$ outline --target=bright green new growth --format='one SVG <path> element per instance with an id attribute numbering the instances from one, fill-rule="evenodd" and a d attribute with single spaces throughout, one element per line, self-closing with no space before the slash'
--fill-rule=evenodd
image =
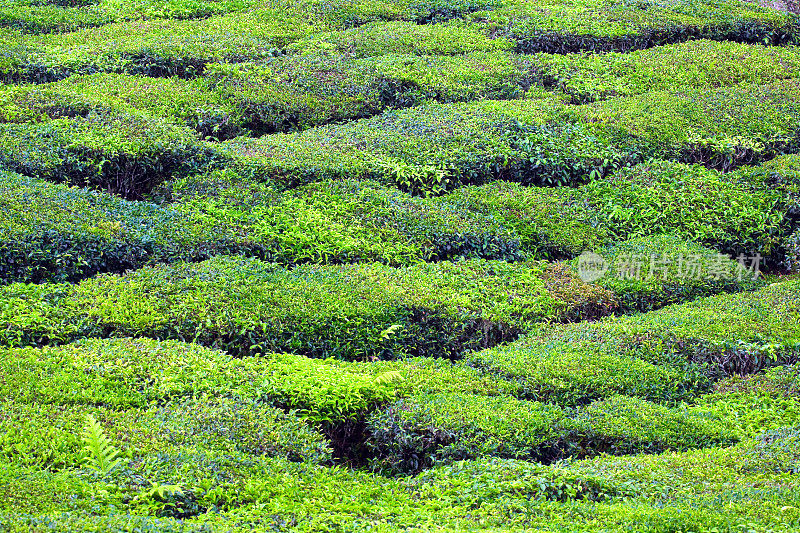
<path id="1" fill-rule="evenodd" d="M 101 425 L 91 414 L 86 414 L 86 424 L 82 433 L 82 440 L 84 444 L 83 450 L 85 453 L 84 465 L 98 473 L 98 474 L 107 475 L 118 466 L 123 460 L 118 449 L 114 446 Z"/>

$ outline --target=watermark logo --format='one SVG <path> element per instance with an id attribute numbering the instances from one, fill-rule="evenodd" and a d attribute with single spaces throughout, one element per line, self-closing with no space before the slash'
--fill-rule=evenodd
<path id="1" fill-rule="evenodd" d="M 748 256 L 741 254 L 735 259 L 723 254 L 710 255 L 692 254 L 678 254 L 674 255 L 660 254 L 622 253 L 607 257 L 593 252 L 585 252 L 577 259 L 577 274 L 584 282 L 595 282 L 605 277 L 629 280 L 646 280 L 654 278 L 664 278 L 688 280 L 747 280 L 756 279 L 760 276 L 761 255 Z"/>
<path id="2" fill-rule="evenodd" d="M 605 258 L 596 253 L 586 251 L 578 257 L 578 261 L 577 268 L 579 277 L 586 282 L 594 282 L 604 277 L 609 270 L 609 264 Z"/>

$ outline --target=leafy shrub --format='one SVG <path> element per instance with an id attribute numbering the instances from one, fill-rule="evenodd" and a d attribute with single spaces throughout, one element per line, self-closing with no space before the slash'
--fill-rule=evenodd
<path id="1" fill-rule="evenodd" d="M 752 260 L 743 257 L 738 261 L 704 247 L 671 235 L 662 235 L 637 238 L 606 247 L 599 253 L 609 269 L 594 283 L 614 293 L 619 300 L 621 310 L 625 312 L 654 310 L 674 303 L 689 301 L 699 297 L 722 293 L 757 289 L 766 283 L 758 277 L 761 265 L 751 265 Z M 580 272 L 580 258 L 574 262 Z"/>
<path id="2" fill-rule="evenodd" d="M 557 344 L 526 344 L 522 346 L 511 345 L 470 353 L 465 358 L 466 363 L 486 373 L 515 383 L 519 389 L 511 393 L 524 399 L 556 403 L 560 405 L 569 406 L 584 404 L 596 399 L 609 398 L 618 394 L 639 397 L 657 402 L 668 402 L 691 398 L 703 389 L 698 389 L 688 376 L 671 368 L 652 364 L 630 356 L 604 352 L 602 344 L 598 348 L 564 343 Z"/>
<path id="3" fill-rule="evenodd" d="M 588 249 L 595 249 L 611 241 L 609 229 L 597 225 L 591 218 L 581 194 L 573 189 L 528 187 L 506 182 L 496 182 L 485 185 L 462 187 L 442 197 L 431 199 L 431 204 L 452 205 L 489 217 L 518 236 L 521 247 L 531 258 L 551 260 L 571 259 Z"/>
<path id="4" fill-rule="evenodd" d="M 128 198 L 139 198 L 153 187 L 180 169 L 198 166 L 209 155 L 190 132 L 144 116 L 94 113 L 85 117 L 70 119 L 57 119 L 36 124 L 1 124 L 4 142 L 0 146 L 0 163 L 10 170 L 58 182 L 65 182 L 75 185 L 88 185 L 109 191 Z"/>
<path id="5" fill-rule="evenodd" d="M 741 468 L 747 472 L 773 472 L 780 473 L 784 472 L 796 474 L 800 471 L 800 430 L 796 427 L 785 427 L 780 429 L 767 432 L 762 435 L 749 446 L 743 446 L 742 451 L 745 461 Z"/>
<path id="6" fill-rule="evenodd" d="M 59 35 L 38 36 L 34 39 L 19 37 L 12 40 L 18 45 L 13 51 L 6 73 L 7 79 L 37 83 L 56 81 L 75 74 L 91 74 L 99 72 L 116 72 L 158 77 L 165 76 L 193 77 L 202 73 L 208 63 L 222 61 L 234 61 L 254 60 L 273 57 L 288 43 L 325 28 L 325 23 L 317 21 L 317 17 L 283 7 L 278 9 L 266 7 L 195 20 L 163 20 L 119 22 Z"/>
<path id="7" fill-rule="evenodd" d="M 566 446 L 569 454 L 580 455 L 602 453 L 619 454 L 642 453 L 657 453 L 666 450 L 682 450 L 732 442 L 737 439 L 722 422 L 677 409 L 671 409 L 639 399 L 622 396 L 616 396 L 608 399 L 596 401 L 578 412 L 574 417 Z"/>
<path id="8" fill-rule="evenodd" d="M 373 357 L 391 358 L 406 355 L 458 357 L 465 351 L 511 339 L 538 320 L 565 320 L 587 308 L 587 302 L 573 296 L 564 302 L 557 296 L 567 290 L 586 293 L 586 301 L 597 299 L 599 309 L 611 296 L 568 275 L 561 277 L 570 284 L 552 292 L 546 288 L 547 271 L 539 265 L 481 261 L 423 264 L 397 269 L 380 265 L 306 266 L 289 270 L 254 260 L 222 257 L 197 264 L 144 268 L 124 276 L 104 275 L 85 281 L 51 304 L 52 294 L 65 290 L 58 285 L 32 291 L 14 284 L 2 290 L 4 337 L 10 343 L 60 338 L 78 336 L 140 336 L 191 340 L 239 355 L 285 351 L 318 357 L 333 356 L 354 359 Z M 388 343 L 377 343 L 380 332 L 395 324 L 404 326 Z"/>
<path id="9" fill-rule="evenodd" d="M 202 0 L 190 2 L 175 0 L 166 2 L 160 1 L 152 1 L 132 3 L 110 0 L 81 0 L 25 1 L 19 2 L 5 2 L 0 8 L 0 25 L 15 28 L 27 33 L 59 33 L 126 20 L 155 19 L 161 18 L 178 19 L 201 18 L 243 9 L 253 4 L 247 0 L 206 1 Z"/>
<path id="10" fill-rule="evenodd" d="M 717 379 L 735 373 L 754 373 L 765 368 L 793 363 L 797 360 L 800 335 L 798 316 L 797 280 L 773 284 L 757 291 L 708 297 L 642 314 L 595 322 L 563 325 L 553 327 L 532 326 L 527 336 L 515 343 L 515 349 L 541 351 L 554 354 L 565 352 L 576 345 L 609 354 L 628 355 L 654 364 L 671 366 L 684 374 L 688 384 L 697 379 L 697 386 L 709 387 L 708 378 Z"/>
<path id="11" fill-rule="evenodd" d="M 581 188 L 581 195 L 589 209 L 597 210 L 597 221 L 620 239 L 659 234 L 672 234 L 687 240 L 694 241 L 735 257 L 741 254 L 751 255 L 760 254 L 766 259 L 775 255 L 786 233 L 787 211 L 780 193 L 765 187 L 755 190 L 745 185 L 737 183 L 738 179 L 697 165 L 691 166 L 679 163 L 656 161 L 621 170 L 606 178 L 595 181 Z M 750 168 L 739 173 L 758 172 Z"/>
<path id="12" fill-rule="evenodd" d="M 721 41 L 697 40 L 623 53 L 591 54 L 536 54 L 525 61 L 534 80 L 543 85 L 559 89 L 570 95 L 573 103 L 585 103 L 613 97 L 634 95 L 663 90 L 710 89 L 745 83 L 767 83 L 775 80 L 796 77 L 800 64 L 800 59 L 793 48 L 770 47 Z"/>
<path id="13" fill-rule="evenodd" d="M 786 80 L 767 85 L 747 85 L 674 94 L 663 92 L 567 107 L 555 96 L 526 100 L 488 101 L 464 104 L 425 105 L 340 125 L 330 125 L 292 134 L 231 141 L 223 145 L 220 153 L 241 171 L 283 188 L 334 178 L 357 177 L 398 184 L 415 192 L 438 191 L 462 184 L 478 185 L 499 179 L 537 185 L 575 185 L 603 177 L 617 170 L 651 158 L 668 159 L 726 170 L 768 159 L 796 149 L 798 107 L 797 80 Z"/>
<path id="14" fill-rule="evenodd" d="M 684 1 L 665 4 L 649 1 L 610 4 L 599 2 L 553 2 L 534 4 L 518 0 L 505 3 L 502 7 L 493 10 L 476 12 L 471 17 L 485 22 L 500 35 L 518 39 L 517 49 L 526 53 L 537 52 L 567 53 L 584 50 L 597 52 L 610 51 L 628 51 L 692 39 L 733 40 L 743 42 L 765 42 L 771 44 L 782 44 L 793 41 L 796 37 L 795 19 L 791 14 L 775 11 L 752 4 L 729 1 L 712 4 Z"/>
<path id="15" fill-rule="evenodd" d="M 504 397 L 484 397 L 476 395 L 450 394 L 431 394 L 405 398 L 372 415 L 367 421 L 370 437 L 368 444 L 378 456 L 378 464 L 381 468 L 398 472 L 414 472 L 438 462 L 469 459 L 487 455 L 517 458 L 541 458 L 558 437 L 558 426 L 564 416 L 563 411 L 557 407 L 535 402 L 527 402 Z"/>
<path id="16" fill-rule="evenodd" d="M 364 58 L 392 54 L 411 54 L 425 56 L 458 55 L 473 52 L 493 52 L 513 49 L 514 45 L 512 41 L 502 38 L 493 38 L 486 34 L 480 26 L 468 24 L 456 20 L 442 23 L 421 25 L 413 22 L 398 21 L 369 23 L 343 31 L 322 32 L 313 34 L 288 45 L 286 52 L 298 54 L 340 54 L 355 58 Z"/>
<path id="17" fill-rule="evenodd" d="M 743 376 L 733 375 L 716 384 L 714 392 L 725 393 L 766 394 L 777 396 L 795 397 L 800 389 L 800 368 L 793 366 L 780 366 L 768 369 L 760 373 Z"/>

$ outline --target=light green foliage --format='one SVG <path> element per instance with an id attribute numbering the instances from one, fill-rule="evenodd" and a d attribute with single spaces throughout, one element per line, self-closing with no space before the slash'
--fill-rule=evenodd
<path id="1" fill-rule="evenodd" d="M 772 47 L 721 41 L 698 40 L 656 47 L 625 53 L 613 52 L 606 54 L 536 54 L 527 60 L 534 79 L 539 83 L 565 91 L 575 104 L 621 96 L 629 96 L 663 90 L 671 91 L 698 88 L 710 89 L 745 83 L 764 83 L 780 79 L 797 77 L 800 72 L 800 59 L 795 48 Z"/>
<path id="2" fill-rule="evenodd" d="M 110 474 L 122 461 L 119 450 L 113 445 L 100 424 L 91 414 L 86 416 L 86 424 L 82 433 L 82 440 L 84 444 L 83 452 L 85 457 L 83 461 L 84 465 L 99 474 L 104 475 Z"/>
<path id="3" fill-rule="evenodd" d="M 512 339 L 535 322 L 601 315 L 614 308 L 611 293 L 581 282 L 575 275 L 540 264 L 474 260 L 452 263 L 421 264 L 397 269 L 379 265 L 305 266 L 288 269 L 254 260 L 221 256 L 203 263 L 144 268 L 123 276 L 100 276 L 73 287 L 68 294 L 48 309 L 54 293 L 63 289 L 56 285 L 35 294 L 16 284 L 3 289 L 3 323 L 7 323 L 5 338 L 13 344 L 79 330 L 78 336 L 143 336 L 194 341 L 240 354 L 286 351 L 321 357 L 335 356 L 351 359 L 370 357 L 391 358 L 407 355 L 458 357 L 464 351 Z M 381 331 L 396 323 L 404 326 L 388 344 L 375 342 Z M 31 318 L 21 321 L 16 307 L 26 305 Z M 27 305 L 19 301 L 20 291 L 32 300 Z"/>

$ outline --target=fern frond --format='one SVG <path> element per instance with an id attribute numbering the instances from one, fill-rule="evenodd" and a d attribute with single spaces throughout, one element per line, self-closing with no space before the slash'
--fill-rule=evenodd
<path id="1" fill-rule="evenodd" d="M 107 474 L 117 467 L 122 460 L 119 450 L 114 446 L 106 435 L 101 425 L 91 414 L 87 414 L 86 419 L 86 424 L 82 433 L 83 449 L 85 456 L 83 461 L 84 465 L 101 474 Z"/>

